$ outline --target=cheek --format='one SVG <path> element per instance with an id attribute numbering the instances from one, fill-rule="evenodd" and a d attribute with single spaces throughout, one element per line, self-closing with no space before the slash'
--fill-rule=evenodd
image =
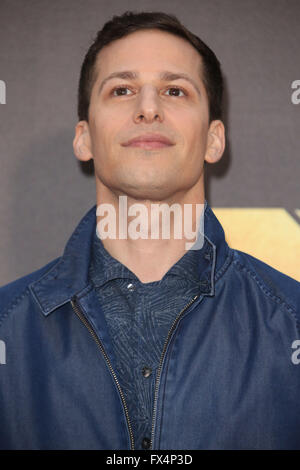
<path id="1" fill-rule="evenodd" d="M 120 107 L 118 111 L 117 108 L 111 109 L 98 106 L 98 110 L 96 107 L 93 109 L 93 113 L 91 113 L 90 126 L 91 131 L 95 142 L 102 146 L 108 147 L 114 143 L 119 142 L 120 138 L 121 130 L 128 127 L 128 113 L 124 115 L 125 114 L 120 111 Z"/>
<path id="2" fill-rule="evenodd" d="M 197 152 L 206 150 L 207 135 L 208 127 L 198 113 L 198 115 L 193 116 L 193 119 L 190 118 L 182 121 L 182 125 L 180 131 L 184 138 L 186 147 L 192 152 L 195 151 Z"/>
<path id="3" fill-rule="evenodd" d="M 92 132 L 95 137 L 101 137 L 106 134 L 111 132 L 111 130 L 115 121 L 112 117 L 109 112 L 104 113 L 104 111 L 100 112 L 99 111 L 95 113 L 91 119 L 90 125 Z"/>
<path id="4" fill-rule="evenodd" d="M 205 106 L 201 104 L 189 101 L 190 102 L 186 102 L 176 109 L 169 109 L 165 116 L 170 122 L 172 124 L 178 129 L 179 134 L 190 136 L 196 131 L 199 135 L 199 131 L 201 132 L 203 128 L 208 127 L 208 114 Z"/>
<path id="5" fill-rule="evenodd" d="M 107 124 L 112 122 L 109 118 L 105 119 L 103 115 L 98 114 L 96 118 L 90 118 L 90 126 L 91 144 L 93 149 L 93 153 L 98 155 L 102 153 L 102 151 L 108 147 L 110 142 L 110 137 L 112 133 L 112 128 L 111 130 L 112 125 Z"/>

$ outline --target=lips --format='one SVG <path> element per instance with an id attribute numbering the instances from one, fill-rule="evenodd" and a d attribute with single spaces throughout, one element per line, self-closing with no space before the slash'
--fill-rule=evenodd
<path id="1" fill-rule="evenodd" d="M 136 137 L 122 144 L 124 146 L 150 147 L 159 148 L 165 146 L 175 145 L 168 138 L 160 134 L 145 134 Z"/>

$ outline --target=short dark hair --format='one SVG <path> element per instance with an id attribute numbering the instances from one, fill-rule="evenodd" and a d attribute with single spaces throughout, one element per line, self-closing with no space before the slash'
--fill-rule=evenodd
<path id="1" fill-rule="evenodd" d="M 95 65 L 99 51 L 106 45 L 129 34 L 139 30 L 152 29 L 156 29 L 166 31 L 185 39 L 193 45 L 202 57 L 203 65 L 203 75 L 202 79 L 205 86 L 209 102 L 209 121 L 221 118 L 222 110 L 223 80 L 220 63 L 213 51 L 197 36 L 191 32 L 184 26 L 180 22 L 175 15 L 159 12 L 141 12 L 127 11 L 119 16 L 113 16 L 111 20 L 105 23 L 103 27 L 97 34 L 92 45 L 91 45 L 86 54 L 81 68 L 78 92 L 78 106 L 77 110 L 79 120 L 84 120 L 88 121 L 91 90 L 97 78 Z"/>

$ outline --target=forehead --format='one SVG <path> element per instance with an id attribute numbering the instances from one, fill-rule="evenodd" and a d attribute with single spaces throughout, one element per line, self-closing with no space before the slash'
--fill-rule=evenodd
<path id="1" fill-rule="evenodd" d="M 135 69 L 145 73 L 149 72 L 158 73 L 163 69 L 169 69 L 175 72 L 184 72 L 189 74 L 200 81 L 199 73 L 202 78 L 202 58 L 196 49 L 185 39 L 168 32 L 155 29 L 135 31 L 134 32 L 103 47 L 98 54 L 95 66 L 96 78 L 101 79 L 106 75 L 120 69 Z"/>

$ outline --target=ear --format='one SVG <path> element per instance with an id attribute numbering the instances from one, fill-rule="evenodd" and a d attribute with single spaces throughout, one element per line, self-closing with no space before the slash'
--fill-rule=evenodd
<path id="1" fill-rule="evenodd" d="M 223 154 L 225 147 L 225 128 L 223 122 L 220 120 L 215 120 L 211 122 L 209 127 L 208 134 L 207 146 L 206 150 L 205 159 L 208 163 L 215 163 L 220 160 Z"/>
<path id="2" fill-rule="evenodd" d="M 87 121 L 79 121 L 75 128 L 75 136 L 73 142 L 73 147 L 74 153 L 77 158 L 82 161 L 88 161 L 93 159 L 91 148 L 91 140 L 90 136 L 89 127 Z"/>

